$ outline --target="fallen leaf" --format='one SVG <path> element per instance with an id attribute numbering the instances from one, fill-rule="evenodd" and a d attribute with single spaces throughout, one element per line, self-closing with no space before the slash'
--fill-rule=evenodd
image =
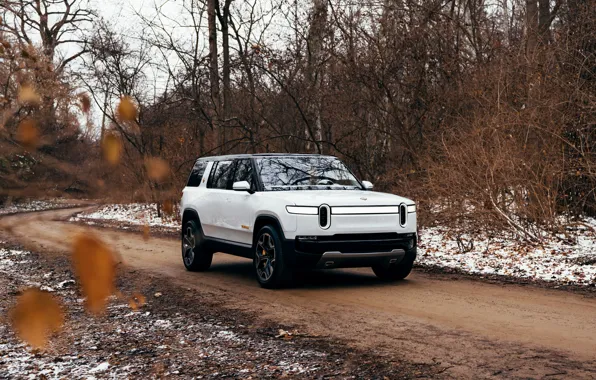
<path id="1" fill-rule="evenodd" d="M 129 305 L 131 309 L 136 310 L 146 304 L 146 299 L 142 294 L 138 293 L 134 293 L 129 300 Z"/>
<path id="2" fill-rule="evenodd" d="M 42 348 L 46 346 L 50 335 L 60 330 L 64 322 L 64 314 L 60 304 L 50 293 L 34 288 L 28 288 L 17 299 L 17 303 L 11 311 L 10 316 L 12 326 L 19 337 L 30 345 L 35 348 Z"/>
<path id="3" fill-rule="evenodd" d="M 105 133 L 102 143 L 102 150 L 104 159 L 111 165 L 117 165 L 120 160 L 123 148 L 122 143 L 119 137 L 112 133 Z"/>
<path id="4" fill-rule="evenodd" d="M 73 248 L 73 261 L 74 269 L 82 288 L 83 293 L 86 297 L 86 305 L 88 310 L 94 314 L 98 314 L 104 310 L 108 298 L 114 291 L 115 269 L 115 262 L 114 255 L 111 249 L 102 241 L 98 237 L 88 234 L 82 233 L 74 237 Z"/>
<path id="5" fill-rule="evenodd" d="M 137 116 L 137 109 L 131 97 L 127 96 L 122 96 L 120 102 L 117 108 L 117 117 L 122 121 L 134 121 Z"/>
<path id="6" fill-rule="evenodd" d="M 39 130 L 35 121 L 31 119 L 25 119 L 18 124 L 16 138 L 26 149 L 31 150 L 35 150 L 39 143 Z"/>

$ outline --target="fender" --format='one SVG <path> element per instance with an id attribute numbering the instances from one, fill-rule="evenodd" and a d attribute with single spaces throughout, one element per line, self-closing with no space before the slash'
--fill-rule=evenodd
<path id="1" fill-rule="evenodd" d="M 184 225 L 187 221 L 191 219 L 195 219 L 199 221 L 200 224 L 200 218 L 199 214 L 197 210 L 191 207 L 188 207 L 184 209 L 182 213 L 182 217 L 181 226 L 184 227 Z"/>
<path id="2" fill-rule="evenodd" d="M 267 213 L 262 213 L 256 217 L 254 225 L 253 234 L 253 246 L 254 246 L 257 234 L 263 226 L 268 225 L 273 225 L 281 235 L 281 236 L 285 241 L 285 236 L 284 231 L 278 217 L 274 215 Z"/>

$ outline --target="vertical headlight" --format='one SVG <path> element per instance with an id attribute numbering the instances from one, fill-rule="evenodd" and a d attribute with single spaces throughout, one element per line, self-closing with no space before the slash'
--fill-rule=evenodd
<path id="1" fill-rule="evenodd" d="M 407 223 L 407 214 L 408 214 L 406 205 L 402 203 L 399 207 L 399 222 L 400 226 L 404 227 Z"/>

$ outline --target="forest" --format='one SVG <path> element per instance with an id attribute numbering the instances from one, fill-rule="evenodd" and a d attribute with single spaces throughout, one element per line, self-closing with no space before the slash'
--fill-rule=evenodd
<path id="1" fill-rule="evenodd" d="M 596 2 L 592 0 L 266 0 L 188 0 L 128 5 L 126 20 L 104 13 L 85 0 L 1 0 L 0 11 L 0 200 L 9 201 L 25 197 L 64 196 L 156 202 L 166 213 L 177 203 L 191 167 L 198 157 L 228 153 L 289 152 L 330 154 L 344 159 L 361 180 L 373 181 L 377 190 L 398 193 L 418 201 L 423 225 L 448 222 L 460 231 L 506 232 L 527 242 L 539 242 L 545 231 L 556 233 L 575 216 L 596 216 Z"/>

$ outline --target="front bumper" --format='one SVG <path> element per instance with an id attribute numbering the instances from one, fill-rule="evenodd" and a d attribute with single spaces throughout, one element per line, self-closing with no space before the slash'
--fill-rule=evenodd
<path id="1" fill-rule="evenodd" d="M 289 239 L 284 241 L 284 256 L 288 260 L 288 264 L 296 268 L 319 268 L 323 269 L 357 267 L 368 267 L 385 263 L 396 264 L 406 258 L 414 260 L 416 256 L 416 234 L 412 233 L 400 234 L 396 233 L 375 233 L 371 234 L 340 234 L 329 236 L 300 236 L 293 240 Z"/>

